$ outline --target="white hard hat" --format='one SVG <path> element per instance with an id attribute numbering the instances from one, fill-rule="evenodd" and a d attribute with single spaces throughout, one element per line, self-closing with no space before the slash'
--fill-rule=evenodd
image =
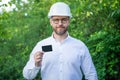
<path id="1" fill-rule="evenodd" d="M 51 18 L 53 16 L 69 16 L 71 18 L 72 17 L 69 6 L 63 2 L 58 2 L 52 5 L 48 14 L 48 17 Z"/>

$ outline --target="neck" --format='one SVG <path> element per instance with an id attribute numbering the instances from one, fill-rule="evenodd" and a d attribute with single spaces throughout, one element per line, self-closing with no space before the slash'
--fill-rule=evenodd
<path id="1" fill-rule="evenodd" d="M 67 31 L 65 34 L 61 35 L 59 35 L 54 32 L 53 33 L 53 37 L 60 42 L 62 42 L 68 35 Z"/>

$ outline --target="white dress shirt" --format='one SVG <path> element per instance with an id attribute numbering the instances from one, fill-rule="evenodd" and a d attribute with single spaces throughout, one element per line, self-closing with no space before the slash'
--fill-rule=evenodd
<path id="1" fill-rule="evenodd" d="M 86 46 L 83 42 L 72 37 L 68 35 L 68 37 L 61 42 L 61 43 L 53 38 L 53 36 L 52 36 L 37 43 L 37 44 L 34 48 L 30 55 L 30 58 L 23 70 L 23 76 L 27 79 L 34 79 L 39 71 L 41 72 L 41 74 L 42 80 L 82 80 L 82 72 L 84 73 L 85 77 L 86 80 L 97 80 L 97 74 L 93 63 L 89 52 L 87 47 Z M 53 51 L 49 52 L 45 52 L 44 57 L 43 55 L 42 66 L 40 67 L 36 67 L 35 65 L 34 58 L 34 54 L 38 51 L 42 51 L 42 49 L 41 47 L 45 45 L 52 45 L 52 47 Z"/>

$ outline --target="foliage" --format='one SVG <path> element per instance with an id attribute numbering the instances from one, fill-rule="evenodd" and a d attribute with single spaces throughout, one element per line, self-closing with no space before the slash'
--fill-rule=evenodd
<path id="1" fill-rule="evenodd" d="M 118 0 L 110 0 L 112 1 L 104 0 L 65 0 L 63 1 L 69 4 L 73 15 L 73 17 L 71 20 L 71 24 L 69 28 L 69 32 L 72 36 L 84 41 L 89 48 L 91 54 L 97 71 L 99 80 L 120 80 L 120 67 L 119 69 L 120 61 L 120 57 L 119 59 L 120 53 L 120 8 L 120 4 Z M 52 31 L 52 30 L 49 23 L 49 19 L 47 18 L 47 14 L 51 5 L 55 2 L 58 1 L 62 1 L 64 0 L 50 0 L 52 1 L 44 0 L 29 0 L 29 3 L 25 3 L 20 0 L 16 1 L 17 0 L 11 0 L 10 4 L 15 3 L 18 9 L 11 12 L 5 12 L 4 10 L 3 14 L 0 14 L 0 64 L 1 62 L 0 69 L 1 69 L 0 74 L 0 80 L 23 80 L 22 72 L 23 68 L 28 60 L 29 59 L 29 55 L 33 48 L 36 44 L 39 41 L 51 35 Z M 35 80 L 39 80 L 39 75 L 38 75 Z"/>

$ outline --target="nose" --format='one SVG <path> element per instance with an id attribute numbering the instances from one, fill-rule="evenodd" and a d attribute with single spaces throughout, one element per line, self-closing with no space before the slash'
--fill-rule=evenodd
<path id="1" fill-rule="evenodd" d="M 59 20 L 58 24 L 60 25 L 64 24 L 62 22 L 62 20 Z"/>

